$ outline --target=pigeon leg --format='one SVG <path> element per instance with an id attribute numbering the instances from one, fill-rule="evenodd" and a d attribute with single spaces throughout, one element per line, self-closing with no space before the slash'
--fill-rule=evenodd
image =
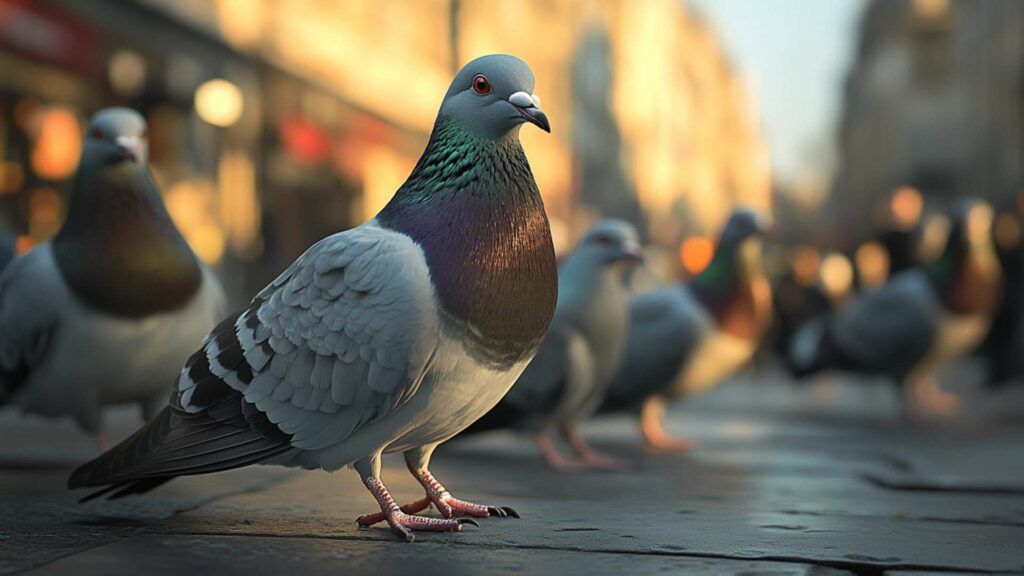
<path id="1" fill-rule="evenodd" d="M 379 477 L 380 469 L 380 455 L 376 454 L 359 461 L 354 465 L 364 484 L 374 497 L 381 509 L 381 513 L 393 532 L 401 538 L 408 542 L 414 542 L 413 530 L 444 532 L 461 531 L 462 525 L 468 523 L 475 524 L 473 520 L 463 519 L 443 519 L 412 515 L 402 511 L 384 486 Z M 367 527 L 375 523 L 378 513 L 359 517 L 356 522 L 362 527 Z"/>
<path id="2" fill-rule="evenodd" d="M 437 444 L 433 444 L 406 451 L 404 455 L 408 469 L 424 488 L 426 492 L 426 496 L 444 518 L 448 519 L 457 516 L 468 516 L 482 518 L 493 516 L 498 517 L 505 517 L 509 516 L 519 518 L 519 514 L 512 507 L 502 506 L 487 506 L 461 500 L 453 497 L 444 486 L 437 481 L 428 468 L 430 458 Z"/>
<path id="3" fill-rule="evenodd" d="M 924 375 L 916 378 L 912 378 L 909 382 L 911 392 L 917 405 L 932 415 L 949 417 L 959 415 L 960 407 L 960 399 L 957 395 L 944 391 L 939 386 L 935 375 Z"/>
<path id="4" fill-rule="evenodd" d="M 541 432 L 535 437 L 535 441 L 548 467 L 555 471 L 564 473 L 571 472 L 576 472 L 584 468 L 583 463 L 579 461 L 570 459 L 562 455 L 554 445 L 547 433 Z"/>
<path id="5" fill-rule="evenodd" d="M 602 470 L 626 470 L 631 466 L 628 462 L 603 454 L 599 452 L 589 445 L 585 439 L 573 425 L 564 425 L 561 430 L 562 434 L 580 458 L 583 465 L 590 468 Z"/>
<path id="6" fill-rule="evenodd" d="M 641 415 L 641 433 L 648 446 L 654 449 L 672 451 L 683 451 L 692 449 L 696 444 L 692 439 L 672 437 L 664 428 L 663 421 L 666 409 L 666 399 L 661 396 L 655 396 L 646 400 L 643 405 Z"/>

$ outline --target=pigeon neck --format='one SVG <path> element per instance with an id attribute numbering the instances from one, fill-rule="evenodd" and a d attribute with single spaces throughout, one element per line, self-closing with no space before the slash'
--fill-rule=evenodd
<path id="1" fill-rule="evenodd" d="M 709 266 L 697 276 L 691 283 L 691 288 L 698 300 L 708 309 L 715 309 L 725 304 L 733 291 L 739 279 L 738 260 L 735 250 L 729 249 L 717 250 Z"/>
<path id="2" fill-rule="evenodd" d="M 740 270 L 740 259 L 734 248 L 718 251 L 708 268 L 692 282 L 691 287 L 694 296 L 708 311 L 715 321 L 718 329 L 737 337 L 748 339 L 758 338 L 768 323 L 770 312 L 770 286 L 761 273 Z"/>
<path id="3" fill-rule="evenodd" d="M 176 309 L 188 302 L 200 286 L 201 271 L 194 255 L 174 225 L 148 172 L 143 168 L 128 161 L 100 168 L 81 167 L 75 181 L 67 219 L 52 243 L 57 264 L 73 293 L 87 306 L 119 316 L 138 317 Z"/>
<path id="4" fill-rule="evenodd" d="M 620 297 L 624 302 L 627 297 L 627 293 L 622 276 L 624 271 L 617 265 L 594 261 L 595 256 L 575 254 L 567 259 L 559 271 L 558 299 L 556 314 L 560 319 L 564 319 L 576 326 L 581 326 L 586 318 L 601 312 L 600 308 L 606 305 L 611 298 Z"/>
<path id="5" fill-rule="evenodd" d="M 377 218 L 381 225 L 409 236 L 422 247 L 441 306 L 471 345 L 467 347 L 479 361 L 501 370 L 529 358 L 544 335 L 554 312 L 557 287 L 557 272 L 550 232 L 542 201 L 516 131 L 497 141 L 479 139 L 450 118 L 440 117 L 423 154 L 412 173 Z"/>

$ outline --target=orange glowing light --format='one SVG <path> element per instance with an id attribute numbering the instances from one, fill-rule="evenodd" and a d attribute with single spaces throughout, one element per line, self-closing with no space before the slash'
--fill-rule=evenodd
<path id="1" fill-rule="evenodd" d="M 800 284 L 806 287 L 814 286 L 817 282 L 821 261 L 820 253 L 812 247 L 804 246 L 796 249 L 792 257 L 792 268 L 795 280 Z"/>
<path id="2" fill-rule="evenodd" d="M 920 192 L 913 187 L 905 186 L 897 189 L 893 194 L 890 203 L 890 210 L 895 224 L 899 229 L 906 230 L 913 229 L 919 221 L 923 210 L 923 198 Z"/>
<path id="3" fill-rule="evenodd" d="M 854 259 L 861 286 L 865 288 L 871 288 L 876 287 L 884 283 L 889 273 L 889 254 L 883 245 L 875 241 L 871 241 L 863 244 L 857 249 Z"/>
<path id="4" fill-rule="evenodd" d="M 71 111 L 65 108 L 51 108 L 42 113 L 38 121 L 37 133 L 31 155 L 31 166 L 38 175 L 46 179 L 59 180 L 68 176 L 77 168 L 82 145 L 79 121 Z"/>
<path id="5" fill-rule="evenodd" d="M 16 239 L 15 247 L 17 254 L 24 254 L 33 248 L 38 242 L 30 236 L 24 234 L 18 236 Z"/>
<path id="6" fill-rule="evenodd" d="M 692 275 L 696 275 L 702 272 L 710 263 L 714 255 L 714 244 L 710 239 L 700 236 L 694 236 L 684 240 L 680 247 L 679 252 L 680 261 L 687 272 Z"/>
<path id="7" fill-rule="evenodd" d="M 822 260 L 820 268 L 820 278 L 822 286 L 829 297 L 835 301 L 843 299 L 851 291 L 853 280 L 853 269 L 848 258 L 840 253 L 830 253 Z"/>

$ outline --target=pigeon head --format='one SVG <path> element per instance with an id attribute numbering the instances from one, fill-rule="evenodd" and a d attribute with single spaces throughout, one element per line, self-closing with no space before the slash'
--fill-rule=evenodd
<path id="1" fill-rule="evenodd" d="M 608 219 L 599 222 L 589 229 L 581 241 L 576 253 L 603 266 L 607 266 L 619 263 L 634 264 L 644 261 L 638 234 L 634 226 L 624 220 Z"/>
<path id="2" fill-rule="evenodd" d="M 144 165 L 148 162 L 147 125 L 145 119 L 136 111 L 125 108 L 106 108 L 95 113 L 89 122 L 83 153 L 83 159 L 101 165 L 117 164 L 126 160 Z"/>
<path id="3" fill-rule="evenodd" d="M 550 125 L 547 117 L 540 107 L 540 98 L 533 94 L 534 76 L 525 62 L 511 55 L 490 55 L 478 58 L 465 65 L 455 77 L 442 103 L 439 116 L 453 119 L 466 129 L 482 138 L 492 140 L 500 139 L 524 123 L 531 123 L 550 133 Z"/>
<path id="4" fill-rule="evenodd" d="M 760 236 L 767 231 L 767 224 L 759 213 L 745 208 L 738 208 L 732 212 L 720 235 L 719 246 L 724 247 L 736 247 L 749 238 L 756 236 Z"/>

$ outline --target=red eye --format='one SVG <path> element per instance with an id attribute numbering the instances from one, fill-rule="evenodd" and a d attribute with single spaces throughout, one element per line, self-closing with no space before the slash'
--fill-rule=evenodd
<path id="1" fill-rule="evenodd" d="M 485 76 L 481 75 L 477 75 L 474 79 L 472 85 L 475 92 L 480 95 L 485 95 L 491 93 L 491 86 L 489 82 Z"/>
<path id="2" fill-rule="evenodd" d="M 103 138 L 103 134 L 101 130 L 97 128 L 95 128 L 90 131 L 90 136 L 93 138 L 97 139 L 101 139 Z"/>
<path id="3" fill-rule="evenodd" d="M 599 244 L 605 246 L 612 244 L 612 238 L 608 236 L 604 235 L 600 235 L 595 238 L 595 241 Z"/>

